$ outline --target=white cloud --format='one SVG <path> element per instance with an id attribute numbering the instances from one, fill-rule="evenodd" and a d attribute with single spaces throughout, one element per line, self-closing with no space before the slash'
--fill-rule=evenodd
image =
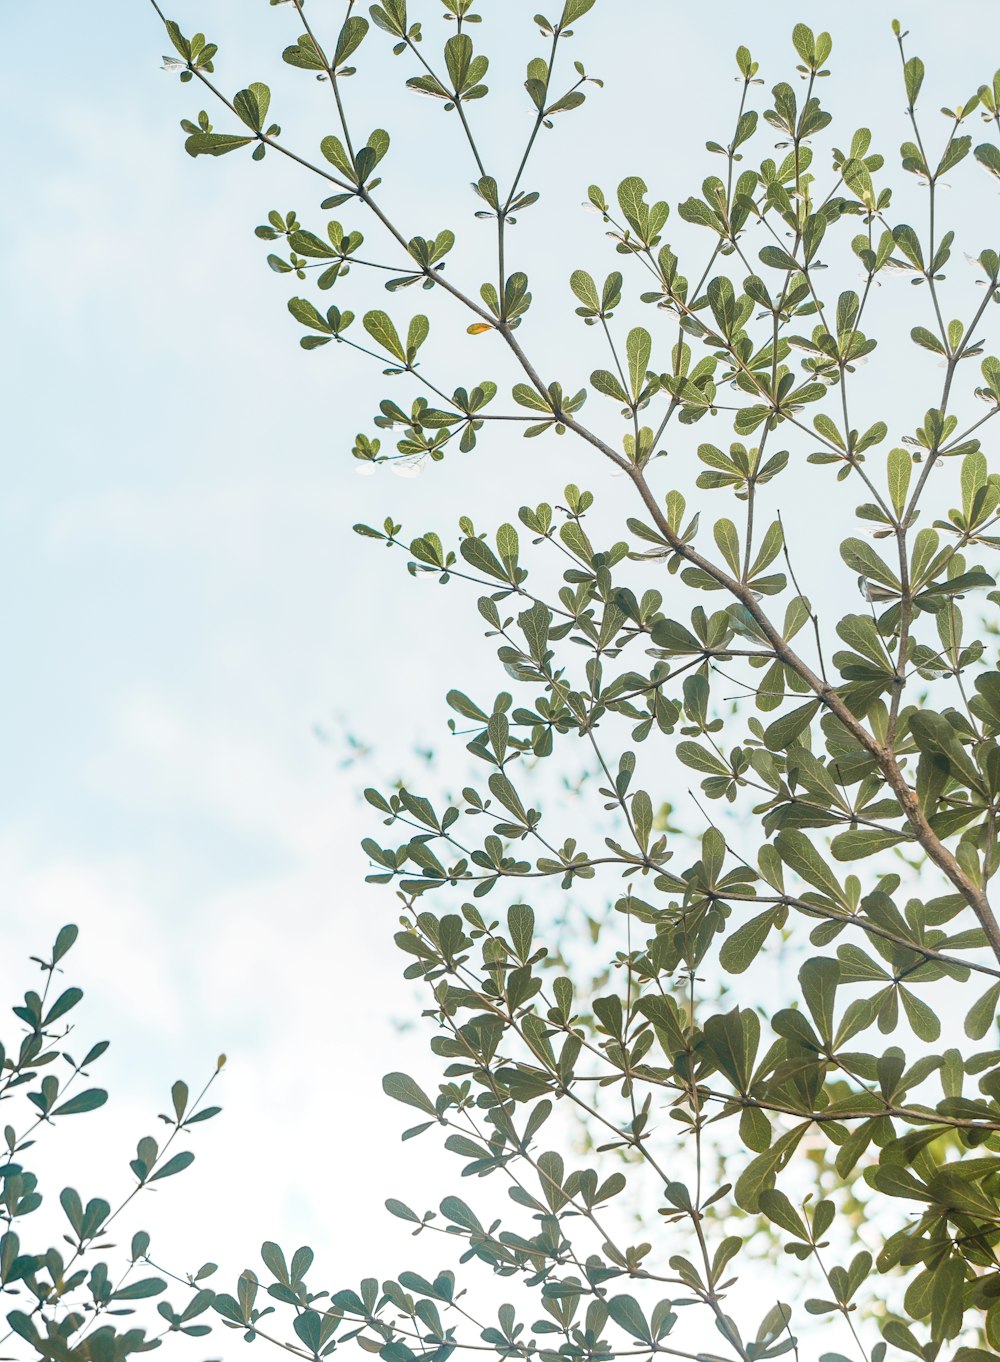
<path id="1" fill-rule="evenodd" d="M 362 1261 L 378 1270 L 388 1235 L 410 1257 L 404 1231 L 381 1208 L 390 1189 L 405 1195 L 408 1176 L 398 1170 L 398 1134 L 404 1119 L 380 1091 L 381 1073 L 411 1061 L 423 1065 L 423 1038 L 398 1034 L 390 1016 L 411 1009 L 392 942 L 392 899 L 359 886 L 358 815 L 346 786 L 334 789 L 320 755 L 312 770 L 298 771 L 273 747 L 198 725 L 156 696 L 126 705 L 108 759 L 103 800 L 147 803 L 155 819 L 181 808 L 208 828 L 228 828 L 281 853 L 276 869 L 247 879 L 234 864 L 220 882 L 178 902 L 179 878 L 159 847 L 122 861 L 96 853 L 84 858 L 63 857 L 35 828 L 12 828 L 0 844 L 0 894 L 18 910 L 5 933 L 0 984 L 6 998 L 36 981 L 26 955 L 43 952 L 64 921 L 78 922 L 82 937 L 67 962 L 66 981 L 80 982 L 88 994 L 80 1008 L 80 1046 L 107 1034 L 114 1046 L 92 1076 L 112 1089 L 112 1104 L 39 1153 L 41 1170 L 94 1196 L 129 1186 L 126 1162 L 140 1134 L 162 1134 L 154 1113 L 165 1108 L 170 1082 L 182 1072 L 194 1088 L 225 1049 L 230 1063 L 215 1088 L 225 1114 L 196 1132 L 194 1169 L 141 1202 L 126 1228 L 150 1227 L 167 1267 L 193 1271 L 206 1256 L 222 1262 L 229 1276 L 252 1261 L 262 1237 L 315 1241 L 327 1273 L 352 1281 Z M 424 1181 L 440 1159 L 414 1149 L 414 1164 Z"/>

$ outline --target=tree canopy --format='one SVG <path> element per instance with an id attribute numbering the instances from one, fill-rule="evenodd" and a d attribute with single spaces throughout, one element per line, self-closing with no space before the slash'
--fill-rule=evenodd
<path id="1" fill-rule="evenodd" d="M 636 127 L 615 190 L 587 190 L 612 268 L 603 280 L 565 259 L 558 240 L 531 236 L 532 212 L 548 188 L 537 150 L 602 84 L 588 71 L 585 0 L 533 19 L 540 42 L 523 79 L 531 130 L 502 167 L 487 159 L 476 130 L 490 114 L 489 24 L 532 29 L 528 10 L 463 0 L 324 5 L 280 4 L 285 63 L 318 81 L 331 129 L 315 149 L 286 142 L 263 81 L 225 93 L 215 44 L 166 18 L 171 68 L 212 107 L 181 123 L 190 156 L 287 156 L 325 197 L 309 214 L 273 210 L 258 230 L 273 270 L 310 294 L 288 300 L 304 349 L 381 367 L 387 394 L 352 455 L 363 464 L 484 459 L 509 435 L 578 442 L 580 479 L 483 530 L 501 499 L 526 495 L 491 462 L 491 488 L 455 529 L 357 525 L 359 534 L 401 553 L 411 575 L 473 588 L 477 628 L 494 640 L 505 688 L 492 696 L 447 695 L 472 773 L 460 794 L 399 784 L 365 794 L 381 824 L 365 842 L 373 882 L 396 891 L 405 979 L 419 981 L 441 1081 L 432 1091 L 401 1072 L 386 1076 L 385 1092 L 417 1114 L 406 1138 L 437 1131 L 470 1177 L 505 1183 L 511 1210 L 498 1218 L 451 1194 L 434 1210 L 389 1197 L 389 1212 L 462 1259 L 432 1279 L 412 1270 L 317 1291 L 309 1247 L 288 1255 L 272 1242 L 214 1308 L 233 1329 L 315 1359 L 352 1340 L 389 1362 L 442 1362 L 460 1349 L 556 1362 L 656 1355 L 751 1361 L 783 1355 L 986 1362 L 1000 1346 L 1000 931 L 990 893 L 998 862 L 1000 692 L 993 569 L 1000 488 L 984 447 L 1000 405 L 1000 362 L 992 352 L 1000 257 L 976 198 L 1000 176 L 1000 72 L 928 118 L 924 64 L 895 20 L 903 130 L 864 127 L 866 90 L 851 91 L 851 122 L 837 131 L 823 98 L 834 41 L 798 23 L 786 71 L 762 73 L 747 46 L 736 51 L 736 95 L 728 128 L 701 127 L 712 171 L 698 190 L 646 182 L 664 161 Z M 425 201 L 389 208 L 393 137 L 353 114 L 357 86 L 395 53 L 409 88 L 445 113 L 434 176 L 470 186 L 468 217 L 492 225 L 490 277 L 477 277 L 429 184 Z M 599 366 L 583 377 L 538 329 L 530 276 L 565 274 L 566 325 L 586 328 Z M 456 359 L 423 347 L 458 316 L 467 333 Z M 586 903 L 591 935 L 556 930 L 557 904 Z M 486 1314 L 463 1294 L 477 1267 L 496 1277 Z M 597 496 L 579 484 L 609 465 L 624 476 Z M 622 42 L 655 41 L 654 22 L 622 26 Z M 459 387 L 437 374 L 437 362 L 464 368 Z M 898 217 L 898 200 L 917 203 L 916 226 Z"/>

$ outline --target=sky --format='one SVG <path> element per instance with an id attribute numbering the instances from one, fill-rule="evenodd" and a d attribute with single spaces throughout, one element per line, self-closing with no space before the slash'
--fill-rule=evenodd
<path id="1" fill-rule="evenodd" d="M 100 1072 L 114 1098 L 77 1155 L 89 1194 L 129 1183 L 125 1162 L 178 1075 L 194 1084 L 229 1054 L 217 1091 L 226 1114 L 199 1132 L 196 1165 L 144 1214 L 174 1266 L 187 1270 L 209 1257 L 238 1272 L 262 1238 L 313 1243 L 332 1279 L 389 1271 L 416 1255 L 381 1201 L 419 1182 L 429 1203 L 453 1188 L 452 1166 L 427 1143 L 398 1150 L 405 1115 L 380 1094 L 381 1074 L 394 1067 L 428 1068 L 414 1000 L 392 949 L 392 896 L 365 886 L 360 838 L 374 831 L 360 788 L 423 767 L 415 748 L 444 743 L 447 688 L 492 694 L 502 683 L 466 596 L 410 579 L 402 557 L 354 536 L 350 525 L 394 515 L 410 531 L 452 527 L 462 511 L 495 523 L 574 480 L 613 497 L 619 485 L 567 442 L 493 440 L 414 479 L 358 476 L 349 449 L 386 389 L 381 374 L 330 348 L 305 355 L 286 311 L 287 281 L 268 272 L 252 229 L 275 205 L 320 223 L 315 189 L 286 163 L 186 157 L 177 121 L 204 106 L 200 93 L 159 69 L 166 38 L 144 2 L 50 0 L 43 58 L 8 64 L 2 98 L 19 129 L 0 150 L 9 203 L 1 229 L 3 495 L 0 501 L 0 627 L 0 884 L 3 998 L 34 985 L 27 963 L 67 920 L 82 928 L 67 976 L 87 989 L 80 1034 L 114 1042 Z M 587 186 L 638 172 L 674 203 L 715 169 L 702 144 L 730 126 L 734 47 L 747 41 L 769 80 L 789 73 L 791 23 L 812 18 L 797 4 L 687 6 L 668 0 L 604 0 L 579 28 L 576 53 L 607 85 L 544 140 L 535 177 L 547 190 L 537 217 L 519 227 L 539 282 L 531 335 L 559 372 L 584 377 L 595 361 L 564 284 L 573 265 L 609 270 L 619 263 L 583 202 Z M 360 122 L 388 126 L 396 139 L 384 193 L 424 233 L 461 224 L 456 266 L 475 278 L 487 228 L 471 219 L 470 173 L 452 118 L 401 90 L 405 75 L 376 35 L 363 50 L 375 84 L 351 90 Z M 290 9 L 247 0 L 182 0 L 174 17 L 222 44 L 218 81 L 229 90 L 263 77 L 290 143 L 312 147 L 330 127 L 325 91 L 278 59 L 298 32 Z M 833 104 L 864 96 L 864 116 L 893 145 L 906 134 L 888 9 L 852 2 L 819 10 L 835 35 Z M 507 87 L 475 112 L 488 155 L 509 161 L 529 122 L 519 71 L 537 47 L 536 0 L 483 0 L 484 27 Z M 993 73 L 976 63 L 992 5 L 900 3 L 899 14 L 930 62 L 936 103 L 954 103 Z M 504 372 L 494 353 L 475 354 L 454 317 L 435 332 L 429 352 L 452 384 Z M 0 24 L 7 51 L 38 51 L 33 7 L 6 6 Z M 346 765 L 348 732 L 375 749 L 372 758 Z M 417 5 L 434 44 L 443 28 L 429 0 Z M 902 392 L 913 380 L 902 361 L 882 379 Z M 340 11 L 331 0 L 313 0 L 317 23 Z M 418 302 L 404 293 L 388 309 L 405 317 Z M 382 305 L 355 281 L 362 307 Z"/>

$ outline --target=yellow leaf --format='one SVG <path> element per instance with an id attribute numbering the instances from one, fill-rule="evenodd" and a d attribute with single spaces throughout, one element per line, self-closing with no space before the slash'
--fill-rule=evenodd
<path id="1" fill-rule="evenodd" d="M 474 323 L 467 328 L 467 333 L 471 335 L 477 335 L 485 333 L 493 329 L 492 325 L 485 323 Z"/>

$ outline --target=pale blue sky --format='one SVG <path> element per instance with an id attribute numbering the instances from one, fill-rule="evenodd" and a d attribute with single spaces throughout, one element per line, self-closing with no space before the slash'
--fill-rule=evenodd
<path id="1" fill-rule="evenodd" d="M 22 978 L 14 964 L 68 919 L 83 928 L 73 974 L 92 990 L 86 1031 L 113 1037 L 105 1072 L 115 1091 L 121 1165 L 173 1077 L 208 1072 L 219 1049 L 233 1056 L 221 1095 L 228 1112 L 201 1140 L 198 1169 L 172 1187 L 171 1206 L 210 1194 L 221 1211 L 203 1249 L 237 1266 L 260 1237 L 313 1238 L 334 1277 L 379 1246 L 382 1197 L 439 1167 L 428 1146 L 397 1162 L 396 1186 L 363 1188 L 366 1166 L 351 1166 L 349 1194 L 315 1172 L 380 1154 L 397 1160 L 398 1115 L 378 1096 L 381 1073 L 421 1047 L 396 1037 L 387 1015 L 407 1008 L 391 946 L 392 901 L 364 888 L 359 838 L 372 827 L 355 796 L 359 778 L 312 730 L 339 714 L 365 739 L 382 733 L 379 760 L 387 773 L 413 768 L 412 743 L 442 739 L 446 688 L 500 688 L 489 644 L 476 643 L 472 599 L 411 582 L 401 558 L 355 538 L 350 524 L 392 513 L 412 530 L 453 525 L 461 510 L 498 523 L 525 501 L 554 498 L 569 478 L 614 494 L 607 472 L 567 443 L 497 440 L 414 481 L 357 477 L 348 450 L 385 387 L 378 374 L 331 348 L 306 356 L 285 310 L 286 282 L 270 274 L 251 229 L 275 205 L 318 219 L 314 187 L 277 161 L 188 159 L 176 122 L 203 107 L 201 94 L 158 69 L 166 38 L 143 0 L 109 0 L 101 8 L 51 0 L 41 56 L 34 8 L 8 5 L 0 21 L 6 51 L 28 54 L 5 72 L 9 135 L 0 154 L 9 197 L 2 230 L 3 497 L 0 501 L 0 617 L 6 663 L 0 676 L 0 884 L 6 921 L 0 977 L 7 995 Z M 790 74 L 788 33 L 794 20 L 829 23 L 836 42 L 829 102 L 840 109 L 854 90 L 889 153 L 906 134 L 889 8 L 855 2 L 808 9 L 787 3 L 682 5 L 670 0 L 603 0 L 579 29 L 578 54 L 608 85 L 545 140 L 531 185 L 549 176 L 547 200 L 522 227 L 538 295 L 532 342 L 559 346 L 551 376 L 585 375 L 599 361 L 572 317 L 565 277 L 576 264 L 607 271 L 619 264 L 594 217 L 576 209 L 590 184 L 638 172 L 674 204 L 715 169 L 702 144 L 732 123 L 734 47 L 747 41 L 769 84 Z M 414 199 L 412 232 L 462 225 L 471 278 L 479 248 L 463 151 L 440 108 L 401 93 L 404 62 L 392 67 L 377 34 L 365 60 L 388 75 L 377 111 L 359 88 L 360 121 L 399 130 L 386 195 Z M 323 90 L 277 58 L 298 32 L 290 10 L 242 0 L 182 0 L 174 17 L 222 43 L 218 80 L 227 89 L 268 78 L 290 144 L 311 146 L 330 127 Z M 929 69 L 929 108 L 967 96 L 1000 60 L 980 39 L 995 23 L 993 4 L 899 4 Z M 535 0 L 483 0 L 491 49 L 507 59 L 508 92 L 474 111 L 486 146 L 501 156 L 528 126 L 520 63 L 536 51 Z M 434 334 L 434 354 L 454 383 L 487 375 L 496 363 L 485 347 L 470 370 L 462 326 Z M 242 1204 L 240 1186 L 265 1156 L 272 1171 L 268 1205 Z M 383 1133 L 359 1132 L 330 1084 L 354 1090 L 350 1113 L 373 1102 Z M 346 1194 L 352 1219 L 369 1204 L 377 1223 L 344 1241 L 323 1229 L 343 1217 Z M 376 1271 L 400 1262 L 408 1241 L 397 1239 Z M 983 180 L 982 210 L 996 222 L 996 196 Z M 175 1247 L 185 1233 L 161 1196 Z M 406 293 L 388 309 L 407 316 L 418 300 Z M 456 168 L 422 150 L 432 136 Z M 428 37 L 443 29 L 426 1 Z M 371 287 L 347 301 L 379 305 Z M 340 6 L 315 0 L 317 22 Z M 285 1149 L 288 1164 L 275 1172 L 272 1149 Z"/>

